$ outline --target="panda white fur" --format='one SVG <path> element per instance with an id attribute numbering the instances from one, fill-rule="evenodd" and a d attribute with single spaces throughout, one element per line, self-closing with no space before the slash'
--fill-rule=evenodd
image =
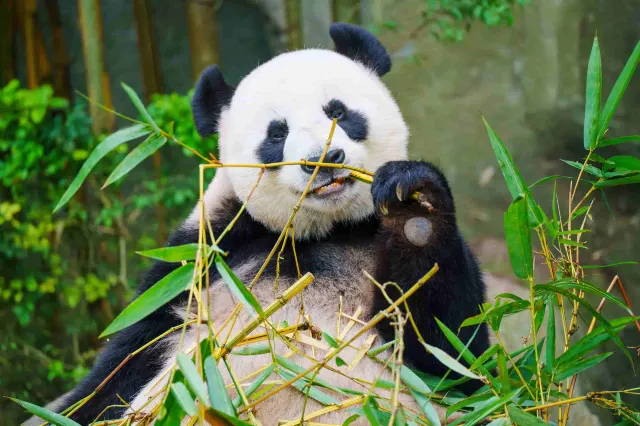
<path id="1" fill-rule="evenodd" d="M 253 70 L 235 89 L 226 84 L 219 69 L 213 66 L 204 71 L 198 83 L 192 105 L 196 127 L 203 136 L 219 131 L 220 160 L 224 163 L 271 163 L 283 161 L 317 160 L 324 147 L 334 117 L 338 123 L 325 162 L 342 163 L 376 172 L 372 186 L 348 178 L 346 169 L 321 169 L 294 220 L 296 254 L 302 273 L 312 272 L 316 279 L 303 291 L 304 312 L 316 327 L 334 333 L 340 295 L 343 311 L 352 314 L 361 306 L 363 322 L 388 305 L 378 289 L 362 274 L 366 270 L 380 282 L 392 281 L 407 290 L 437 262 L 441 271 L 408 301 L 413 317 L 426 341 L 458 356 L 434 322 L 434 315 L 456 331 L 464 318 L 477 314 L 485 296 L 485 287 L 476 261 L 457 229 L 453 200 L 445 176 L 429 162 L 407 161 L 408 129 L 393 98 L 379 78 L 390 70 L 391 60 L 381 43 L 368 31 L 346 24 L 334 24 L 330 31 L 337 51 L 310 49 L 281 54 Z M 307 166 L 284 166 L 266 171 L 247 205 L 247 211 L 219 245 L 229 253 L 226 261 L 243 282 L 251 282 L 275 242 L 314 169 Z M 130 360 L 94 397 L 71 417 L 86 425 L 109 405 L 120 405 L 118 396 L 132 403 L 127 411 L 148 412 L 159 399 L 148 402 L 167 381 L 167 371 L 174 363 L 180 333 L 174 333 Z M 138 323 L 118 333 L 107 344 L 89 375 L 66 398 L 61 409 L 90 394 L 117 365 L 130 353 L 173 326 L 181 324 L 186 314 L 186 292 Z M 204 201 L 214 234 L 219 235 L 240 209 L 261 172 L 254 168 L 220 168 L 207 190 Z M 276 262 L 272 261 L 252 290 L 264 307 L 299 277 L 291 248 L 288 244 L 280 261 L 278 291 L 274 289 Z M 284 391 L 256 407 L 256 416 L 265 426 L 299 417 L 304 396 L 294 389 Z M 447 369 L 424 350 L 411 329 L 406 327 L 404 361 L 414 368 L 441 376 Z M 211 272 L 211 317 L 218 328 L 238 303 L 213 268 Z M 170 239 L 169 246 L 197 242 L 200 207 L 196 209 Z M 271 355 L 245 357 L 229 356 L 238 379 L 271 362 Z M 417 216 L 428 219 L 428 240 L 410 242 L 405 233 L 406 221 Z M 383 366 L 365 357 L 349 374 L 371 382 L 380 374 Z M 139 288 L 139 294 L 181 264 L 156 262 Z M 296 323 L 302 305 L 299 296 L 274 315 L 273 322 Z M 393 338 L 393 328 L 386 322 L 360 337 L 359 344 L 375 333 L 378 345 Z M 367 387 L 324 369 L 321 377 L 336 385 L 366 391 Z M 191 350 L 208 331 L 191 326 L 186 333 L 183 350 Z M 488 348 L 488 330 L 482 327 L 469 348 L 478 356 Z M 350 415 L 343 410 L 313 420 L 325 423 L 340 423 Z M 414 190 L 424 193 L 434 208 L 432 212 L 410 199 Z M 105 420 L 124 416 L 123 408 L 111 408 L 102 415 Z M 243 309 L 231 336 L 251 319 Z M 481 386 L 481 382 L 468 381 L 460 388 L 469 394 Z M 310 399 L 305 412 L 310 413 L 322 407 Z M 462 328 L 460 338 L 467 342 L 473 330 Z M 308 367 L 309 361 L 294 355 L 295 362 Z M 276 346 L 281 355 L 289 350 L 281 343 Z M 310 346 L 296 344 L 311 357 Z M 354 351 L 343 354 L 348 361 Z M 325 353 L 316 349 L 318 359 Z"/>

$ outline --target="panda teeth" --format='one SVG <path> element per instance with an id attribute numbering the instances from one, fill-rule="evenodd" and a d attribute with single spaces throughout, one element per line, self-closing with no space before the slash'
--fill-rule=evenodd
<path id="1" fill-rule="evenodd" d="M 316 190 L 312 191 L 317 194 L 321 194 L 327 190 L 329 189 L 338 187 L 342 185 L 345 179 L 341 177 L 336 179 L 331 183 L 329 184 L 316 189 Z"/>

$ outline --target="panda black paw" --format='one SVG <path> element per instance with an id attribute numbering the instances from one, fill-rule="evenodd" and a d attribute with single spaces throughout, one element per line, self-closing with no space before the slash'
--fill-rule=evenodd
<path id="1" fill-rule="evenodd" d="M 454 205 L 450 189 L 445 177 L 435 166 L 427 162 L 419 161 L 392 161 L 386 163 L 377 170 L 374 176 L 371 189 L 374 205 L 377 212 L 384 216 L 405 213 L 410 210 L 416 213 L 443 213 L 447 214 L 454 213 Z"/>

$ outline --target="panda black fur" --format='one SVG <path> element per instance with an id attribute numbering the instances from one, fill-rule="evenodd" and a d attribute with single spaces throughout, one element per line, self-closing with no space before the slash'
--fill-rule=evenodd
<path id="1" fill-rule="evenodd" d="M 368 31 L 346 24 L 333 24 L 330 30 L 337 52 L 311 49 L 283 54 L 255 69 L 236 89 L 227 85 L 218 67 L 205 69 L 196 87 L 192 106 L 195 123 L 201 136 L 219 131 L 222 163 L 296 161 L 301 158 L 316 159 L 322 151 L 333 117 L 339 121 L 326 161 L 343 163 L 376 171 L 371 187 L 348 179 L 330 189 L 327 195 L 310 194 L 294 220 L 296 254 L 302 273 L 312 272 L 316 278 L 304 292 L 304 307 L 312 322 L 326 328 L 334 324 L 339 296 L 343 296 L 343 311 L 352 313 L 361 305 L 365 322 L 389 304 L 361 272 L 369 271 L 380 282 L 393 281 L 406 290 L 437 263 L 441 270 L 407 302 L 416 323 L 426 342 L 458 356 L 434 321 L 435 316 L 455 331 L 465 318 L 477 314 L 485 296 L 485 287 L 477 262 L 457 229 L 453 198 L 445 176 L 431 163 L 406 160 L 407 128 L 391 95 L 378 78 L 390 71 L 391 61 L 382 44 Z M 311 175 L 308 167 L 288 166 L 267 170 L 247 206 L 247 211 L 219 244 L 229 254 L 225 261 L 244 282 L 251 281 L 273 246 L 293 206 Z M 163 376 L 174 363 L 178 336 L 171 335 L 131 359 L 71 418 L 87 425 L 108 406 L 121 404 L 118 396 L 132 404 L 128 412 L 141 409 L 163 383 Z M 185 321 L 186 292 L 141 321 L 118 333 L 108 342 L 89 375 L 66 397 L 61 409 L 90 394 L 126 356 L 170 328 Z M 206 192 L 204 201 L 214 234 L 219 236 L 241 207 L 258 175 L 259 169 L 221 168 Z M 258 406 L 257 417 L 265 425 L 276 424 L 281 419 L 294 419 L 303 398 L 294 390 L 288 390 Z M 442 375 L 447 369 L 430 355 L 418 341 L 411 327 L 406 327 L 404 361 L 427 374 Z M 237 303 L 214 269 L 209 271 L 212 291 L 211 317 L 218 327 Z M 275 299 L 276 263 L 272 261 L 254 287 L 254 293 L 263 306 Z M 198 241 L 199 206 L 170 238 L 169 247 Z M 414 245 L 405 237 L 406 220 L 417 217 L 427 218 L 430 232 L 425 245 Z M 289 243 L 278 268 L 280 293 L 299 277 Z M 139 295 L 181 264 L 155 262 L 138 289 Z M 271 361 L 268 354 L 257 363 L 257 357 L 231 357 L 238 378 Z M 380 366 L 365 358 L 350 374 L 370 381 L 379 375 Z M 294 323 L 301 306 L 298 297 L 276 314 L 272 320 Z M 312 188 L 329 184 L 346 175 L 345 169 L 321 169 Z M 477 356 L 489 347 L 488 330 L 483 325 L 469 348 Z M 198 335 L 207 336 L 204 330 L 191 325 L 186 334 L 183 351 L 196 346 Z M 383 324 L 363 337 L 379 333 L 384 340 L 394 339 L 390 324 Z M 433 207 L 432 212 L 411 198 L 413 191 L 423 192 Z M 328 380 L 340 386 L 362 387 L 334 373 Z M 103 419 L 118 418 L 125 414 L 122 408 L 111 408 L 104 413 Z M 316 421 L 338 423 L 349 415 L 334 413 Z M 479 381 L 468 381 L 460 389 L 470 394 L 482 385 Z M 234 333 L 251 319 L 243 310 L 235 326 Z M 459 336 L 466 343 L 474 330 L 464 327 Z M 308 413 L 318 408 L 312 400 L 306 409 Z"/>

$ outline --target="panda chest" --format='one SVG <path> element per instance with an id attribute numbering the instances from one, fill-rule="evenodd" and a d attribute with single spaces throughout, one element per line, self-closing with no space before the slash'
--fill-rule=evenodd
<path id="1" fill-rule="evenodd" d="M 336 244 L 320 244 L 314 249 L 299 250 L 295 256 L 292 250 L 286 250 L 275 255 L 267 269 L 255 280 L 256 275 L 259 271 L 268 253 L 263 256 L 255 255 L 236 263 L 232 268 L 235 274 L 248 286 L 254 282 L 250 290 L 263 309 L 279 304 L 288 289 L 300 282 L 300 277 L 309 272 L 313 275 L 313 279 L 282 306 L 278 306 L 270 319 L 272 324 L 287 324 L 291 326 L 302 323 L 328 331 L 335 330 L 339 322 L 346 323 L 349 317 L 354 317 L 362 321 L 368 320 L 373 310 L 377 289 L 364 273 L 375 274 L 374 254 L 368 246 L 348 246 Z M 234 329 L 252 321 L 251 313 L 236 296 L 228 284 L 222 280 L 216 280 L 211 287 L 209 294 L 209 308 L 212 321 L 219 327 L 229 327 L 229 316 L 237 316 Z"/>

